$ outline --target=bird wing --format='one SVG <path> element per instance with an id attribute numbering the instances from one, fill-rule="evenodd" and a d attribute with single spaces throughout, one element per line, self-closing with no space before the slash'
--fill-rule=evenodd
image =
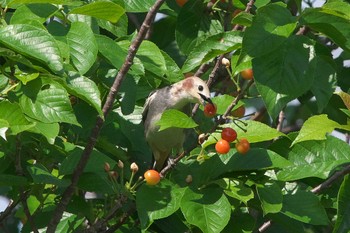
<path id="1" fill-rule="evenodd" d="M 146 100 L 146 102 L 145 102 L 142 114 L 142 121 L 145 122 L 148 112 L 149 108 L 151 103 L 155 97 L 156 93 L 156 91 L 152 91 L 154 92 L 151 92 Z"/>

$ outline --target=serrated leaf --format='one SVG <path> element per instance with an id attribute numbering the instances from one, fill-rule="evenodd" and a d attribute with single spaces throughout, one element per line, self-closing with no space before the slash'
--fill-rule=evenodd
<path id="1" fill-rule="evenodd" d="M 81 75 L 85 74 L 91 67 L 94 63 L 97 57 L 98 47 L 93 33 L 90 27 L 86 23 L 80 22 L 73 22 L 67 35 L 67 39 L 70 49 L 71 59 L 73 64 Z"/>
<path id="2" fill-rule="evenodd" d="M 286 105 L 288 103 L 294 99 L 294 97 L 285 94 L 281 94 L 273 90 L 269 87 L 265 85 L 255 82 L 257 89 L 264 101 L 264 103 L 269 114 L 273 120 L 276 120 L 280 112 Z"/>
<path id="3" fill-rule="evenodd" d="M 329 221 L 326 212 L 324 208 L 320 202 L 318 197 L 314 194 L 310 192 L 303 191 L 299 191 L 294 194 L 288 194 L 283 196 L 283 207 L 281 211 L 284 214 L 289 217 L 297 220 L 302 222 L 314 225 L 328 225 Z"/>
<path id="4" fill-rule="evenodd" d="M 16 72 L 15 77 L 18 79 L 25 85 L 30 81 L 35 79 L 39 77 L 39 73 L 33 73 L 29 74 L 25 73 L 20 72 L 22 73 L 17 73 Z"/>
<path id="5" fill-rule="evenodd" d="M 350 51 L 350 45 L 348 39 L 350 36 L 350 29 L 349 20 L 346 16 L 328 8 L 309 8 L 302 12 L 300 20 L 301 24 L 305 25 L 316 31 L 318 31 L 324 34 L 331 39 L 338 45 L 345 50 Z"/>
<path id="6" fill-rule="evenodd" d="M 337 218 L 333 231 L 333 233 L 348 233 L 350 228 L 350 217 L 349 219 L 350 213 L 350 176 L 346 175 L 341 185 L 338 193 L 337 204 Z"/>
<path id="7" fill-rule="evenodd" d="M 151 0 L 147 1 L 141 0 L 124 0 L 125 5 L 127 13 L 128 12 L 148 12 L 151 7 L 153 6 L 156 1 L 157 0 Z"/>
<path id="8" fill-rule="evenodd" d="M 61 55 L 57 44 L 53 36 L 43 29 L 35 27 L 31 25 L 19 24 L 9 25 L 0 28 L 0 43 L 1 43 L 21 54 L 36 59 L 45 64 L 53 71 L 56 73 L 63 73 L 63 64 Z"/>
<path id="9" fill-rule="evenodd" d="M 40 122 L 36 122 L 35 126 L 27 131 L 40 134 L 44 136 L 50 144 L 54 144 L 55 140 L 55 139 L 58 135 L 59 131 L 59 125 L 58 123 L 54 123 L 48 124 Z"/>
<path id="10" fill-rule="evenodd" d="M 125 12 L 125 10 L 119 5 L 112 2 L 106 1 L 100 1 L 96 2 L 93 2 L 83 6 L 72 9 L 69 13 L 70 14 L 79 14 L 86 15 L 105 20 L 109 21 L 113 23 L 116 23 L 119 19 Z"/>
<path id="11" fill-rule="evenodd" d="M 284 3 L 273 3 L 259 8 L 251 26 L 247 28 L 244 35 L 243 42 L 243 46 L 246 50 L 249 55 L 253 57 L 257 57 L 271 52 L 272 48 L 278 49 L 280 45 L 286 41 L 288 37 L 292 34 L 296 26 L 296 19 L 291 14 Z M 273 44 L 273 48 L 270 45 Z"/>
<path id="12" fill-rule="evenodd" d="M 78 2 L 79 1 L 63 0 L 11 0 L 8 4 L 8 6 L 14 6 L 20 4 L 30 4 L 37 3 L 42 4 L 47 3 L 61 5 L 61 4 L 68 5 L 77 4 Z"/>
<path id="13" fill-rule="evenodd" d="M 22 109 L 25 114 L 32 118 L 45 123 L 55 123 L 64 122 L 81 126 L 78 122 L 71 106 L 67 91 L 63 87 L 56 83 L 51 83 L 43 86 L 39 92 L 34 96 L 21 95 L 19 103 Z"/>
<path id="14" fill-rule="evenodd" d="M 231 213 L 231 209 L 229 201 L 227 199 L 220 189 L 213 187 L 209 187 L 199 191 L 194 190 L 187 188 L 181 201 L 181 210 L 184 216 L 188 223 L 192 224 L 200 228 L 203 233 L 216 233 L 222 231 L 229 221 Z"/>
<path id="15" fill-rule="evenodd" d="M 254 73 L 254 79 L 257 85 L 263 85 L 268 87 L 277 93 L 287 95 L 293 98 L 295 98 L 301 95 L 311 88 L 314 76 L 307 76 L 306 72 L 309 68 L 309 60 L 314 57 L 313 50 L 313 46 L 309 45 L 310 41 L 306 37 L 296 36 L 292 36 L 285 40 L 283 44 L 281 44 L 278 50 L 274 50 L 267 54 L 254 58 L 252 62 Z M 265 99 L 267 97 L 261 96 Z"/>
<path id="16" fill-rule="evenodd" d="M 174 184 L 168 180 L 164 179 L 155 187 L 152 186 L 144 185 L 137 191 L 136 198 L 136 205 L 139 218 L 141 223 L 141 227 L 143 231 L 147 230 L 148 228 L 155 220 L 165 218 L 176 212 L 180 207 L 180 203 L 186 189 L 178 187 Z"/>
<path id="17" fill-rule="evenodd" d="M 160 77 L 164 77 L 163 76 L 166 72 L 165 60 L 160 50 L 157 45 L 150 41 L 144 40 L 140 46 L 138 50 L 136 55 L 141 61 L 142 62 L 145 69 Z"/>
<path id="18" fill-rule="evenodd" d="M 350 162 L 350 148 L 348 144 L 332 136 L 327 136 L 326 140 L 318 141 L 304 141 L 296 144 L 290 149 L 291 142 L 286 139 L 279 147 L 279 150 L 283 150 L 287 153 L 288 159 L 292 164 L 292 165 L 286 167 L 277 173 L 278 180 L 286 181 L 295 180 L 311 177 L 318 177 L 324 179 L 338 166 Z"/>
<path id="19" fill-rule="evenodd" d="M 238 139 L 245 138 L 251 143 L 253 143 L 271 140 L 281 136 L 286 136 L 283 133 L 263 123 L 257 121 L 249 120 L 243 120 L 235 122 L 241 127 L 239 127 L 233 123 L 221 125 L 221 127 L 229 127 L 234 129 L 237 133 L 237 137 Z M 221 132 L 213 132 L 209 137 L 202 145 L 203 149 L 204 148 L 212 144 L 216 143 L 217 139 L 221 139 Z M 243 129 L 239 128 L 242 127 Z"/>
<path id="20" fill-rule="evenodd" d="M 84 217 L 73 214 L 66 212 L 64 212 L 57 227 L 55 231 L 57 233 L 65 233 L 71 231 L 77 231 L 85 219 L 84 218 Z"/>
<path id="21" fill-rule="evenodd" d="M 257 185 L 257 191 L 259 198 L 261 202 L 261 206 L 265 215 L 271 213 L 279 213 L 282 208 L 283 196 L 281 190 L 281 189 L 277 183 L 266 183 L 263 185 Z"/>
<path id="22" fill-rule="evenodd" d="M 247 205 L 248 201 L 254 198 L 254 194 L 252 190 L 252 189 L 247 186 L 241 181 L 236 179 L 231 179 L 225 178 L 220 180 L 215 182 L 215 183 L 220 185 L 224 190 L 225 194 L 231 197 L 241 201 Z"/>
<path id="23" fill-rule="evenodd" d="M 33 166 L 28 166 L 27 169 L 32 178 L 34 183 L 39 184 L 51 184 L 56 185 L 61 187 L 65 187 L 69 185 L 70 184 L 70 180 L 66 179 L 60 179 L 57 177 L 53 175 L 44 167 L 40 165 L 31 165 Z"/>
<path id="24" fill-rule="evenodd" d="M 335 89 L 336 83 L 336 71 L 332 64 L 334 62 L 328 57 L 317 55 L 310 63 L 317 63 L 313 66 L 314 68 L 310 75 L 314 75 L 313 82 L 311 88 L 311 92 L 315 95 L 317 107 L 318 107 L 318 112 L 322 112 L 327 105 Z"/>
<path id="25" fill-rule="evenodd" d="M 187 55 L 192 51 L 195 46 L 199 44 L 209 36 L 221 33 L 224 31 L 223 27 L 220 21 L 213 19 L 206 11 L 206 4 L 203 3 L 203 1 L 189 1 L 182 7 L 177 19 L 177 23 L 175 32 L 175 36 L 176 42 L 181 52 Z"/>
<path id="26" fill-rule="evenodd" d="M 326 139 L 326 135 L 327 133 L 331 133 L 335 128 L 345 129 L 350 130 L 350 126 L 345 125 L 341 125 L 338 123 L 332 120 L 330 120 L 326 114 L 321 114 L 323 115 L 317 115 L 313 116 L 306 120 L 301 129 L 296 139 L 293 141 L 292 146 L 299 142 L 311 140 L 322 140 Z"/>
<path id="27" fill-rule="evenodd" d="M 88 78 L 83 76 L 78 76 L 72 75 L 74 76 L 69 76 L 67 80 L 66 87 L 67 87 L 69 92 L 74 95 L 83 100 L 95 108 L 98 113 L 102 116 L 103 115 L 102 111 L 101 106 L 100 92 L 95 82 L 94 82 Z"/>
<path id="28" fill-rule="evenodd" d="M 180 128 L 194 128 L 198 126 L 198 124 L 194 122 L 194 120 L 181 111 L 173 109 L 169 109 L 169 110 L 164 111 L 161 117 L 161 118 L 156 124 L 160 126 L 159 132 L 165 129 L 173 127 Z"/>
<path id="29" fill-rule="evenodd" d="M 8 101 L 1 101 L 0 104 L 0 120 L 2 120 L 3 124 L 5 127 L 9 126 L 9 132 L 7 133 L 15 135 L 21 132 L 29 129 L 36 125 L 34 124 L 36 123 L 29 122 L 25 117 L 20 107 L 17 103 L 12 103 Z"/>
<path id="30" fill-rule="evenodd" d="M 233 24 L 238 24 L 243 26 L 250 27 L 252 23 L 253 19 L 253 15 L 249 13 L 243 12 L 241 12 L 239 13 L 235 16 L 231 22 Z"/>
<path id="31" fill-rule="evenodd" d="M 228 32 L 222 33 L 209 37 L 203 41 L 194 48 L 189 55 L 182 68 L 182 72 L 185 73 L 189 72 L 195 68 L 221 54 L 227 53 L 232 51 L 240 47 L 242 42 L 242 38 L 239 32 L 235 31 Z"/>

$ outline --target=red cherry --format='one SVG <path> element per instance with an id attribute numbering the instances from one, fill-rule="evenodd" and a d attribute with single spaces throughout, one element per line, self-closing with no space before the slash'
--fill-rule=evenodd
<path id="1" fill-rule="evenodd" d="M 240 142 L 237 142 L 235 146 L 237 150 L 240 154 L 246 154 L 250 149 L 250 144 L 248 140 L 244 138 L 243 138 L 238 141 Z"/>
<path id="2" fill-rule="evenodd" d="M 144 175 L 145 180 L 148 185 L 155 185 L 159 183 L 160 179 L 160 174 L 155 170 L 149 170 L 145 172 Z"/>
<path id="3" fill-rule="evenodd" d="M 224 154 L 228 153 L 230 149 L 230 145 L 229 142 L 223 139 L 221 139 L 216 143 L 215 147 L 216 151 L 220 154 Z"/>
<path id="4" fill-rule="evenodd" d="M 229 142 L 233 142 L 237 137 L 237 133 L 234 129 L 227 127 L 222 130 L 221 135 L 222 139 L 223 139 Z"/>
<path id="5" fill-rule="evenodd" d="M 207 103 L 204 107 L 204 115 L 207 117 L 211 118 L 215 116 L 216 114 L 217 109 L 215 105 L 210 103 Z"/>

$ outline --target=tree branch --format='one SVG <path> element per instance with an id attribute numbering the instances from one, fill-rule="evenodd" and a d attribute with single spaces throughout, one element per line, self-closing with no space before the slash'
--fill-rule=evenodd
<path id="1" fill-rule="evenodd" d="M 73 195 L 77 185 L 79 179 L 87 163 L 91 153 L 92 152 L 103 124 L 104 123 L 104 119 L 108 114 L 112 108 L 116 95 L 119 89 L 122 82 L 130 68 L 132 64 L 137 51 L 145 37 L 153 21 L 158 10 L 165 0 L 157 0 L 155 4 L 151 8 L 147 14 L 145 19 L 136 37 L 129 48 L 127 56 L 115 79 L 113 84 L 109 92 L 105 103 L 102 110 L 105 117 L 99 116 L 97 117 L 95 125 L 91 133 L 86 146 L 84 150 L 77 166 L 74 171 L 72 176 L 71 183 L 64 192 L 62 196 L 61 200 L 58 204 L 48 225 L 47 229 L 47 233 L 54 233 L 61 218 Z"/>

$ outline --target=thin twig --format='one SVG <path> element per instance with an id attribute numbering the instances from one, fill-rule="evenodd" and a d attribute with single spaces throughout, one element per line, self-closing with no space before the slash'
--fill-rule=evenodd
<path id="1" fill-rule="evenodd" d="M 317 194 L 321 192 L 323 190 L 330 187 L 338 178 L 343 177 L 347 174 L 350 173 L 350 165 L 348 165 L 341 170 L 336 172 L 324 182 L 312 189 L 311 192 Z"/>
<path id="2" fill-rule="evenodd" d="M 81 232 L 86 233 L 92 233 L 97 231 L 98 232 L 104 231 L 106 229 L 102 229 L 105 225 L 106 227 L 107 222 L 115 216 L 116 212 L 122 208 L 123 204 L 125 204 L 127 200 L 127 198 L 123 195 L 119 197 L 117 201 L 107 215 L 102 219 L 101 219 L 95 223 L 89 228 Z"/>
<path id="3" fill-rule="evenodd" d="M 72 176 L 71 183 L 64 192 L 62 196 L 61 200 L 58 204 L 48 225 L 47 229 L 47 233 L 54 233 L 61 218 L 73 195 L 77 185 L 80 176 L 81 176 L 95 145 L 99 134 L 101 129 L 104 122 L 104 119 L 106 117 L 112 108 L 116 95 L 119 89 L 121 84 L 130 68 L 132 64 L 137 51 L 145 37 L 153 21 L 158 10 L 165 0 L 157 0 L 155 4 L 151 8 L 147 14 L 143 23 L 136 37 L 129 48 L 127 56 L 115 79 L 113 84 L 109 92 L 105 103 L 102 110 L 105 117 L 99 116 L 97 117 L 95 125 L 91 133 L 86 146 L 83 152 L 78 164 L 75 169 Z"/>
<path id="4" fill-rule="evenodd" d="M 348 165 L 341 170 L 336 172 L 330 177 L 325 181 L 317 186 L 311 190 L 311 193 L 318 194 L 325 189 L 329 188 L 335 181 L 341 177 L 344 177 L 345 175 L 350 173 L 350 165 Z M 258 232 L 263 232 L 269 228 L 272 224 L 272 220 L 268 220 L 260 226 Z"/>
<path id="5" fill-rule="evenodd" d="M 20 200 L 21 199 L 19 199 L 14 202 L 15 201 L 10 200 L 10 202 L 6 209 L 0 213 L 0 223 L 1 225 L 3 221 L 11 214 L 13 209 L 19 204 Z"/>
<path id="6" fill-rule="evenodd" d="M 285 120 L 285 114 L 283 110 L 282 111 L 281 110 L 279 114 L 278 123 L 276 129 L 281 132 L 282 132 L 283 126 L 283 124 Z"/>

